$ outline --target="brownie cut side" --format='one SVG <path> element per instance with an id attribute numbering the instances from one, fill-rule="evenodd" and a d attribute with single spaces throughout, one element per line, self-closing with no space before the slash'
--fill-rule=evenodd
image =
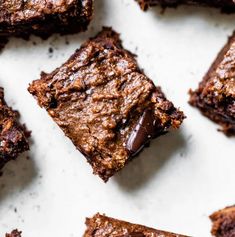
<path id="1" fill-rule="evenodd" d="M 230 38 L 228 42 L 218 55 L 218 56 L 212 65 L 200 84 L 198 89 L 194 91 L 190 91 L 191 96 L 190 99 L 190 104 L 200 109 L 203 114 L 220 125 L 221 125 L 223 132 L 227 135 L 235 135 L 235 34 Z"/>
<path id="2" fill-rule="evenodd" d="M 10 234 L 6 234 L 5 237 L 21 237 L 21 232 L 16 229 L 17 230 L 13 230 Z"/>
<path id="3" fill-rule="evenodd" d="M 37 35 L 43 38 L 47 38 L 53 33 L 60 33 L 62 34 L 75 33 L 86 30 L 89 23 L 91 19 L 93 10 L 93 0 L 64 0 L 60 1 L 46 0 L 29 0 L 25 1 L 21 0 L 0 0 L 0 40 L 12 36 L 27 38 L 31 34 Z"/>
<path id="4" fill-rule="evenodd" d="M 211 215 L 210 218 L 213 224 L 211 232 L 213 236 L 218 237 L 234 237 L 235 235 L 235 206 L 230 206 L 216 212 Z"/>
<path id="5" fill-rule="evenodd" d="M 169 7 L 176 7 L 179 5 L 199 5 L 213 7 L 221 9 L 221 11 L 227 13 L 231 13 L 235 12 L 235 1 L 233 0 L 135 0 L 139 3 L 140 7 L 144 10 L 147 10 L 149 7 L 158 5 L 164 8 Z"/>
<path id="6" fill-rule="evenodd" d="M 176 109 L 171 102 L 166 99 L 160 88 L 155 86 L 151 80 L 145 76 L 138 66 L 134 56 L 128 51 L 123 48 L 118 34 L 109 28 L 105 28 L 96 37 L 89 40 L 81 46 L 67 62 L 49 74 L 42 73 L 41 79 L 35 81 L 30 85 L 28 90 L 37 100 L 40 106 L 45 108 L 49 114 L 71 140 L 74 144 L 84 155 L 92 166 L 95 174 L 98 174 L 105 182 L 115 173 L 124 167 L 126 163 L 139 153 L 142 148 L 152 139 L 165 133 L 171 128 L 178 128 L 184 118 L 183 113 Z"/>
<path id="7" fill-rule="evenodd" d="M 119 220 L 105 216 L 106 215 L 101 215 L 98 213 L 91 218 L 87 218 L 86 223 L 87 228 L 83 236 L 84 237 L 101 237 L 99 236 L 106 237 L 187 237 L 182 235 L 181 235 L 168 232 L 164 231 L 158 230 L 141 225 L 135 224 L 130 223 L 125 221 Z"/>
<path id="8" fill-rule="evenodd" d="M 0 88 L 0 170 L 8 161 L 16 159 L 19 154 L 25 151 L 29 150 L 29 146 L 27 138 L 29 134 L 23 125 L 19 124 L 18 120 L 19 114 L 17 111 L 13 111 L 12 108 L 8 107 L 8 106 L 5 101 L 4 98 L 3 88 Z"/>

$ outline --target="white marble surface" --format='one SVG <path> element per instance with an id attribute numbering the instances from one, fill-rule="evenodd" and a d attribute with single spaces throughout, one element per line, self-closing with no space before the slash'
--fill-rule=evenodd
<path id="1" fill-rule="evenodd" d="M 133 0 L 96 0 L 94 19 L 87 32 L 79 35 L 62 37 L 54 36 L 43 42 L 34 36 L 30 42 L 12 39 L 0 56 L 0 85 L 4 86 L 8 103 L 21 112 L 23 121 L 32 132 L 32 140 L 31 151 L 5 167 L 4 174 L 0 179 L 0 236 L 16 227 L 23 231 L 23 237 L 46 237 L 50 236 L 65 237 L 80 237 L 85 229 L 84 218 L 98 212 L 105 213 L 111 216 L 154 227 L 199 237 L 210 236 L 210 222 L 207 216 L 218 209 L 235 203 L 235 171 L 234 138 L 228 138 L 216 130 L 218 126 L 204 117 L 195 109 L 188 105 L 188 88 L 195 88 L 234 28 L 235 15 L 221 15 L 217 10 L 192 7 L 181 7 L 176 10 L 168 10 L 162 15 L 159 9 L 154 8 L 146 13 L 142 12 Z M 111 26 L 120 33 L 125 47 L 137 54 L 139 63 L 145 70 L 146 74 L 154 80 L 157 85 L 161 85 L 165 93 L 178 106 L 182 108 L 188 117 L 179 132 L 173 132 L 155 141 L 135 160 L 105 185 L 98 177 L 92 175 L 91 169 L 82 156 L 54 123 L 44 110 L 40 109 L 27 90 L 28 83 L 38 78 L 41 70 L 49 72 L 65 61 L 84 40 L 98 32 L 103 25 Z M 53 53 L 49 53 L 49 47 L 53 47 Z M 24 158 L 29 155 L 29 160 Z"/>

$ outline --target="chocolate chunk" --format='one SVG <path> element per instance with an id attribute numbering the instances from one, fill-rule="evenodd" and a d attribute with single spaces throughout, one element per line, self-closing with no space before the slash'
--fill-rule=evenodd
<path id="1" fill-rule="evenodd" d="M 157 121 L 153 111 L 148 109 L 149 110 L 144 111 L 143 115 L 140 118 L 128 139 L 126 147 L 130 152 L 132 156 L 135 156 L 145 145 L 147 143 L 152 139 L 161 133 L 161 130 L 159 130 L 159 126 L 158 121 Z"/>

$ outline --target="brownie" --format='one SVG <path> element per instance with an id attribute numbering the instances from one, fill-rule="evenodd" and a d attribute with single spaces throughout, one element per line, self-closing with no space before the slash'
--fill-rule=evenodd
<path id="1" fill-rule="evenodd" d="M 86 223 L 87 228 L 83 237 L 101 237 L 99 236 L 106 237 L 187 237 L 182 235 L 181 235 L 168 232 L 164 231 L 158 230 L 141 225 L 135 224 L 130 223 L 125 221 L 119 220 L 105 216 L 106 215 L 101 215 L 98 213 L 91 218 L 87 218 Z"/>
<path id="2" fill-rule="evenodd" d="M 7 107 L 9 106 L 5 103 L 4 97 L 3 88 L 0 88 L 0 169 L 9 161 L 17 158 L 18 155 L 23 152 L 28 150 L 29 148 L 27 137 L 29 137 L 29 132 L 26 131 L 25 127 L 18 122 L 19 113 L 17 111 L 13 111 L 11 107 Z"/>
<path id="3" fill-rule="evenodd" d="M 190 104 L 200 109 L 203 114 L 220 125 L 221 125 L 223 132 L 228 135 L 235 135 L 235 78 L 234 80 L 235 72 L 235 34 L 230 38 L 228 42 L 218 55 L 216 59 L 205 76 L 200 84 L 198 89 L 194 91 L 190 91 L 191 96 L 190 100 Z"/>
<path id="4" fill-rule="evenodd" d="M 175 7 L 182 4 L 191 5 L 197 5 L 208 6 L 217 8 L 221 9 L 222 12 L 230 13 L 235 12 L 235 1 L 233 0 L 136 0 L 139 4 L 143 10 L 147 10 L 149 7 L 159 5 L 164 8 L 167 7 Z"/>
<path id="5" fill-rule="evenodd" d="M 216 212 L 211 215 L 210 218 L 213 223 L 212 229 L 211 232 L 213 236 L 218 237 L 234 237 L 235 235 L 235 206 L 230 206 Z"/>
<path id="6" fill-rule="evenodd" d="M 63 0 L 59 1 L 49 0 L 26 0 L 28 1 L 20 0 L 0 0 L 0 39 L 8 38 L 9 36 L 13 36 L 27 38 L 31 34 L 37 35 L 46 38 L 53 33 L 59 33 L 64 34 L 71 33 L 75 33 L 86 30 L 92 16 L 93 6 L 93 0 Z"/>
<path id="7" fill-rule="evenodd" d="M 17 230 L 13 230 L 10 234 L 6 234 L 5 237 L 21 237 L 21 232 L 16 229 Z"/>
<path id="8" fill-rule="evenodd" d="M 96 37 L 92 38 L 86 42 L 71 56 L 69 60 L 49 74 L 43 72 L 40 79 L 35 81 L 30 85 L 28 90 L 37 100 L 40 106 L 45 108 L 49 114 L 71 140 L 74 144 L 84 155 L 92 166 L 95 174 L 97 174 L 105 181 L 122 168 L 152 139 L 165 133 L 171 128 L 178 128 L 184 118 L 183 113 L 176 109 L 171 102 L 167 100 L 159 87 L 155 87 L 153 83 L 140 69 L 133 54 L 123 48 L 118 34 L 110 28 L 104 28 Z"/>

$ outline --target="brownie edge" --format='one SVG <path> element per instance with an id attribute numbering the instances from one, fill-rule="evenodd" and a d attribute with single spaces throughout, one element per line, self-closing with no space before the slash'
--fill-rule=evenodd
<path id="1" fill-rule="evenodd" d="M 172 233 L 155 229 L 141 225 L 135 224 L 120 220 L 108 217 L 104 215 L 102 215 L 98 213 L 91 218 L 87 218 L 86 220 L 86 224 L 87 228 L 83 236 L 84 237 L 101 237 L 99 236 L 106 237 L 185 237 L 187 236 Z"/>
<path id="2" fill-rule="evenodd" d="M 218 237 L 234 237 L 235 235 L 235 206 L 230 206 L 215 212 L 210 216 L 210 218 L 213 224 L 212 227 L 211 232 L 213 236 Z"/>
<path id="3" fill-rule="evenodd" d="M 189 103 L 193 106 L 198 108 L 202 113 L 213 121 L 217 123 L 221 126 L 221 130 L 228 136 L 235 135 L 235 72 L 235 33 L 229 38 L 228 42 L 220 52 L 208 71 L 204 77 L 198 88 L 194 91 L 190 90 L 190 98 Z"/>
<path id="4" fill-rule="evenodd" d="M 16 159 L 19 154 L 24 152 L 25 151 L 29 150 L 29 147 L 28 138 L 30 134 L 26 129 L 25 126 L 20 124 L 18 120 L 20 114 L 16 111 L 12 110 L 12 108 L 7 105 L 4 99 L 4 93 L 3 88 L 0 87 L 0 170 L 8 161 Z"/>
<path id="5" fill-rule="evenodd" d="M 235 11 L 235 2 L 232 0 L 134 0 L 138 2 L 142 10 L 146 11 L 149 7 L 158 5 L 162 7 L 162 8 L 171 7 L 176 7 L 179 5 L 198 5 L 212 7 L 216 8 L 221 9 L 221 12 L 228 13 L 234 13 Z"/>
<path id="6" fill-rule="evenodd" d="M 133 54 L 123 48 L 118 34 L 110 28 L 104 28 L 96 37 L 92 38 L 86 42 L 71 56 L 69 60 L 60 67 L 48 74 L 42 72 L 41 79 L 32 82 L 27 90 L 37 99 L 39 105 L 45 108 L 49 114 L 71 140 L 74 144 L 84 155 L 93 168 L 94 173 L 99 175 L 105 182 L 113 175 L 120 170 L 148 144 L 150 140 L 159 136 L 167 132 L 172 128 L 178 128 L 181 124 L 184 118 L 184 114 L 174 107 L 173 103 L 167 100 L 160 87 L 156 87 L 150 79 L 141 71 Z"/>
<path id="7" fill-rule="evenodd" d="M 16 228 L 15 230 L 13 230 L 10 234 L 6 234 L 5 237 L 21 237 L 21 233 L 23 232 L 17 230 Z"/>
<path id="8" fill-rule="evenodd" d="M 85 31 L 92 18 L 93 12 L 93 0 L 71 0 L 55 1 L 49 0 L 45 1 L 43 0 L 39 0 L 35 1 L 31 0 L 24 1 L 20 0 L 1 0 L 0 7 L 0 43 L 4 38 L 15 37 L 28 38 L 31 34 L 39 36 L 43 38 L 48 38 L 52 33 L 68 34 L 77 33 L 83 31 Z"/>

